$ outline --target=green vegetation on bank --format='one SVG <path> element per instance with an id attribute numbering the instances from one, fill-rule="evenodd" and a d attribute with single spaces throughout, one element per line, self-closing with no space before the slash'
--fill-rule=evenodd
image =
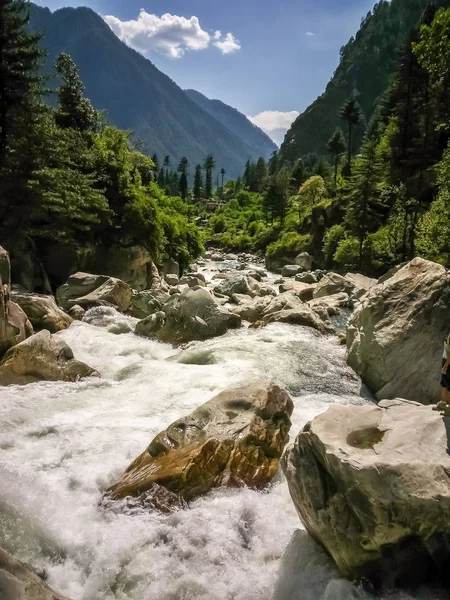
<path id="1" fill-rule="evenodd" d="M 419 29 L 412 30 L 397 63 L 397 68 L 391 84 L 380 101 L 372 118 L 367 125 L 359 153 L 355 155 L 354 129 L 361 120 L 361 110 L 355 97 L 348 98 L 337 112 L 343 131 L 337 129 L 327 144 L 329 165 L 323 156 L 310 155 L 290 161 L 283 160 L 282 153 L 273 156 L 266 166 L 248 164 L 242 182 L 228 183 L 226 193 L 227 202 L 209 222 L 209 238 L 231 249 L 265 250 L 268 255 L 294 257 L 298 251 L 309 251 L 323 267 L 341 269 L 359 269 L 375 275 L 417 255 L 450 265 L 450 150 L 448 146 L 450 135 L 450 10 L 430 6 L 424 13 Z"/>
<path id="2" fill-rule="evenodd" d="M 5 0 L 1 8 L 2 32 L 0 36 L 0 206 L 0 244 L 14 248 L 19 237 L 28 237 L 43 254 L 48 244 L 73 248 L 82 252 L 87 248 L 140 245 L 146 248 L 156 261 L 172 255 L 183 266 L 200 254 L 202 248 L 200 234 L 192 219 L 192 208 L 179 196 L 187 193 L 186 163 L 180 163 L 174 187 L 166 178 L 166 169 L 162 188 L 156 183 L 156 166 L 152 160 L 134 148 L 130 133 L 108 125 L 84 95 L 84 88 L 76 66 L 70 56 L 62 53 L 55 62 L 55 74 L 59 82 L 56 107 L 52 109 L 45 101 L 48 95 L 41 72 L 45 53 L 39 46 L 40 36 L 28 32 L 28 3 L 23 0 Z"/>

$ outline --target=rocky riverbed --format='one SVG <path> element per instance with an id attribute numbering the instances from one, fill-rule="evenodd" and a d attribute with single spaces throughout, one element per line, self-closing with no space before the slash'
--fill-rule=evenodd
<path id="1" fill-rule="evenodd" d="M 337 335 L 353 306 L 360 301 L 363 282 L 312 271 L 306 278 L 304 268 L 280 281 L 280 274 L 270 274 L 255 258 L 211 255 L 180 280 L 178 273 L 169 273 L 144 292 L 135 292 L 106 278 L 92 289 L 92 279 L 77 278 L 82 287 L 70 305 L 80 307 L 77 320 L 53 336 L 70 347 L 76 359 L 101 375 L 73 381 L 36 381 L 25 386 L 11 385 L 0 389 L 0 546 L 46 575 L 49 586 L 73 600 L 331 600 L 366 599 L 372 596 L 340 576 L 331 560 L 302 528 L 281 469 L 263 490 L 250 487 L 221 487 L 191 498 L 179 508 L 164 512 L 125 497 L 105 506 L 105 493 L 160 432 L 192 413 L 221 391 L 268 379 L 286 390 L 293 402 L 291 441 L 309 420 L 334 405 L 372 406 L 373 399 L 346 363 L 346 352 Z M 199 315 L 172 309 L 173 299 L 186 305 L 213 289 L 214 307 Z M 446 598 L 444 592 L 423 588 L 413 592 L 397 592 L 388 597 L 397 600 Z M 150 319 L 140 336 L 135 334 L 138 323 Z M 73 300 L 65 287 L 58 297 Z"/>

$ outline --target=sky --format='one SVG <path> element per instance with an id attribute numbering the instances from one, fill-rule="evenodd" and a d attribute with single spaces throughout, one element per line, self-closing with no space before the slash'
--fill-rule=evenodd
<path id="1" fill-rule="evenodd" d="M 340 47 L 358 30 L 361 20 L 373 6 L 375 0 L 201 0 L 34 0 L 39 4 L 52 10 L 66 6 L 88 6 L 100 14 L 122 40 L 143 54 L 184 89 L 196 89 L 210 98 L 217 98 L 241 111 L 265 131 L 279 144 L 293 120 L 324 90 L 338 64 Z"/>

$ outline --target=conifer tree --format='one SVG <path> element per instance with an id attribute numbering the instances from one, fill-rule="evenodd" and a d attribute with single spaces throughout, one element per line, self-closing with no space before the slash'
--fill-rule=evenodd
<path id="1" fill-rule="evenodd" d="M 339 159 L 342 154 L 346 149 L 346 144 L 344 136 L 341 129 L 337 128 L 332 136 L 328 142 L 327 146 L 327 150 L 333 155 L 334 159 L 334 182 L 336 188 L 337 182 L 338 169 L 339 163 Z"/>
<path id="2" fill-rule="evenodd" d="M 212 194 L 213 186 L 213 170 L 216 165 L 215 160 L 212 154 L 208 154 L 205 159 L 203 164 L 203 168 L 205 171 L 205 195 L 207 199 L 211 198 Z"/>
<path id="3" fill-rule="evenodd" d="M 257 162 L 255 168 L 256 192 L 261 193 L 264 187 L 267 176 L 267 166 L 265 161 L 263 157 L 260 157 Z"/>
<path id="4" fill-rule="evenodd" d="M 194 185 L 193 190 L 194 198 L 197 202 L 200 201 L 202 194 L 203 185 L 202 170 L 202 166 L 198 163 L 195 168 Z"/>
<path id="5" fill-rule="evenodd" d="M 221 196 L 223 199 L 224 191 L 224 179 L 226 172 L 226 171 L 223 167 L 220 172 L 221 176 Z"/>
<path id="6" fill-rule="evenodd" d="M 348 99 L 342 107 L 339 114 L 340 118 L 347 123 L 348 129 L 348 148 L 347 169 L 347 173 L 351 175 L 351 166 L 353 150 L 353 133 L 354 129 L 360 122 L 362 117 L 361 108 L 356 100 L 353 96 Z"/>
<path id="7" fill-rule="evenodd" d="M 184 201 L 186 199 L 188 188 L 188 169 L 189 163 L 187 157 L 182 157 L 180 161 L 177 169 L 180 174 L 178 185 L 179 192 Z"/>
<path id="8" fill-rule="evenodd" d="M 89 131 L 94 129 L 98 122 L 98 113 L 93 107 L 91 101 L 84 96 L 84 86 L 80 78 L 78 69 L 72 58 L 67 54 L 61 53 L 58 57 L 55 63 L 55 68 L 57 73 L 62 81 L 58 91 L 58 95 L 59 105 L 55 115 L 56 121 L 59 126 L 65 128 L 71 128 L 80 131 Z"/>
<path id="9" fill-rule="evenodd" d="M 40 72 L 44 53 L 39 47 L 40 36 L 30 33 L 27 26 L 29 21 L 28 2 L 24 0 L 3 0 L 0 4 L 0 228 L 10 232 L 19 225 L 24 225 L 29 219 L 32 207 L 32 198 L 30 194 L 29 182 L 36 168 L 37 161 L 44 151 L 38 129 L 39 119 L 43 110 L 42 98 L 43 94 L 42 78 Z"/>

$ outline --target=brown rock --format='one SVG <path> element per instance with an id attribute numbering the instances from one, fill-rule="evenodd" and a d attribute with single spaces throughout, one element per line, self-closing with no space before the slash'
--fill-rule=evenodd
<path id="1" fill-rule="evenodd" d="M 70 316 L 58 307 L 53 296 L 25 293 L 13 292 L 11 297 L 24 311 L 34 328 L 38 330 L 42 329 L 46 329 L 52 333 L 56 333 L 69 327 L 73 320 Z"/>

